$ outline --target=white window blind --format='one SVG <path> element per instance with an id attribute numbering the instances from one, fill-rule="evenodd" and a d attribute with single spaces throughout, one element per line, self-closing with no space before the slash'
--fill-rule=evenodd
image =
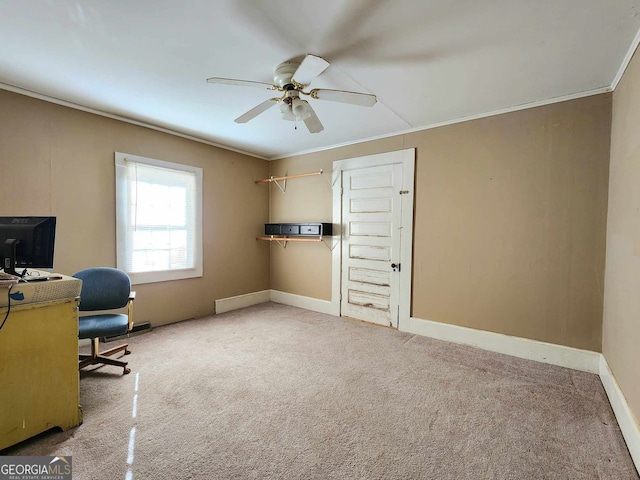
<path id="1" fill-rule="evenodd" d="M 202 169 L 185 165 L 126 154 L 116 153 L 117 253 L 117 267 L 127 272 L 135 283 L 144 283 L 202 276 L 201 202 L 202 196 Z"/>

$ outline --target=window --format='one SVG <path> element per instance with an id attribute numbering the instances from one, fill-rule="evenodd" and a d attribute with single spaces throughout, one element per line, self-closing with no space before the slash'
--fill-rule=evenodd
<path id="1" fill-rule="evenodd" d="M 202 168 L 184 165 L 116 152 L 115 156 L 116 176 L 116 210 L 117 266 L 129 274 L 133 283 L 137 284 L 196 277 L 202 276 L 202 235 L 201 231 L 202 179 Z"/>

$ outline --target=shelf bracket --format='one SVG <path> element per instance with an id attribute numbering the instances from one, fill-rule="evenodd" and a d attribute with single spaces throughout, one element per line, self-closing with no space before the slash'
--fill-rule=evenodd
<path id="1" fill-rule="evenodd" d="M 276 243 L 285 249 L 286 249 L 287 245 L 287 240 L 285 239 L 283 240 L 277 239 L 272 240 L 277 242 Z"/>
<path id="2" fill-rule="evenodd" d="M 276 241 L 275 242 L 279 245 L 286 249 L 288 238 L 286 237 L 279 237 L 272 235 L 271 235 L 267 237 L 259 237 L 256 239 L 261 240 L 266 240 L 272 242 Z"/>
<path id="3" fill-rule="evenodd" d="M 333 251 L 338 244 L 340 240 L 340 236 L 334 241 L 334 236 L 330 237 L 329 238 L 330 243 L 328 243 L 326 237 L 321 237 L 322 242 L 327 246 L 332 253 Z"/>
<path id="4" fill-rule="evenodd" d="M 272 176 L 271 178 L 270 176 L 270 181 L 271 183 L 275 183 L 276 185 L 282 192 L 284 195 L 286 192 L 286 180 L 288 179 L 284 178 L 282 180 L 282 185 L 280 184 L 276 178 Z"/>
<path id="5" fill-rule="evenodd" d="M 322 168 L 319 172 L 319 173 L 327 182 L 332 189 L 333 187 L 332 179 L 327 176 L 323 175 L 323 170 Z"/>

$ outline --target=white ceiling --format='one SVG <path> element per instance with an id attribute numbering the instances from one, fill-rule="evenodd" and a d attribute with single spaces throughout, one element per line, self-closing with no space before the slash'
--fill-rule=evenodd
<path id="1" fill-rule="evenodd" d="M 640 25 L 640 0 L 306 0 L 299 2 L 277 0 L 7 0 L 0 4 L 0 87 L 159 127 L 264 158 L 274 158 L 442 124 L 541 103 L 607 91 L 614 86 L 638 41 Z M 245 125 L 232 120 L 274 94 L 266 90 L 206 83 L 206 78 L 219 76 L 272 83 L 273 68 L 280 63 L 311 53 L 324 57 L 332 64 L 310 87 L 341 89 L 376 94 L 379 102 L 371 108 L 310 99 L 326 130 L 311 135 L 303 125 L 282 120 L 277 107 L 269 110 Z"/>

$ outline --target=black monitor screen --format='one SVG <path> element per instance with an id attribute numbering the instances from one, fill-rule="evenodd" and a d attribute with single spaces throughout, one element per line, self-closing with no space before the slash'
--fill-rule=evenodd
<path id="1" fill-rule="evenodd" d="M 25 216 L 23 217 L 0 217 L 0 254 L 2 258 L 2 266 L 5 272 L 16 275 L 16 268 L 53 268 L 56 217 L 37 217 Z"/>

